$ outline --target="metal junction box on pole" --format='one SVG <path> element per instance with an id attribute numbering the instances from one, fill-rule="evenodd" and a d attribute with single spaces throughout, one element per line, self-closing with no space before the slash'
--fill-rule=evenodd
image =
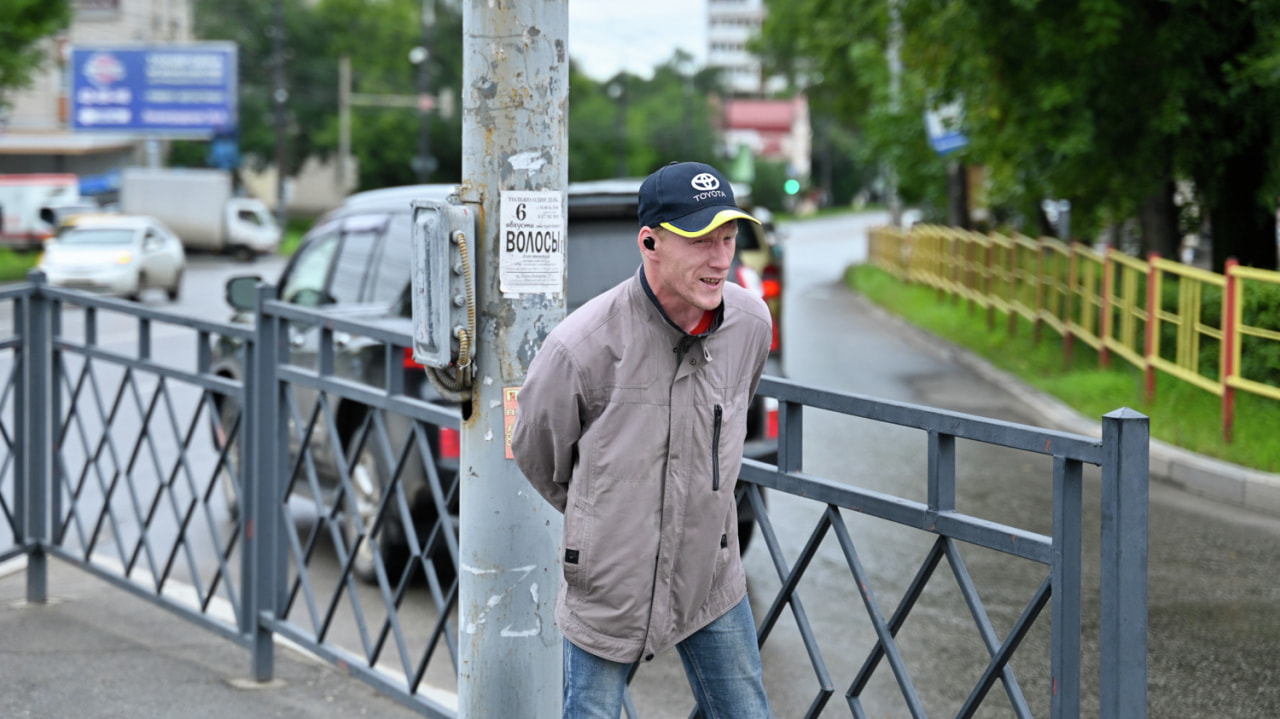
<path id="1" fill-rule="evenodd" d="M 442 369 L 456 367 L 465 373 L 474 349 L 475 299 L 471 253 L 477 238 L 475 212 L 465 205 L 447 202 L 418 200 L 413 202 L 413 221 L 411 306 L 413 321 L 413 352 L 415 361 L 427 367 Z"/>

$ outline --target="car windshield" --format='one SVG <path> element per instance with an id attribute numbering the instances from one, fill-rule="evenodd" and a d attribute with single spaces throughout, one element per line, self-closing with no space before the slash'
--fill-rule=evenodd
<path id="1" fill-rule="evenodd" d="M 91 229 L 75 229 L 62 232 L 57 238 L 58 244 L 72 246 L 83 246 L 118 245 L 131 243 L 135 234 L 134 230 L 123 228 L 95 228 Z"/>

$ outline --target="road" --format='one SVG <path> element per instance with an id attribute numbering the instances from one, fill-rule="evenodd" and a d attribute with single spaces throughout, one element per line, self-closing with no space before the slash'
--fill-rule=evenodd
<path id="1" fill-rule="evenodd" d="M 1149 715 L 1165 719 L 1280 717 L 1280 662 L 1274 650 L 1280 640 L 1280 520 L 1195 498 L 1156 481 L 1151 485 Z M 886 218 L 861 215 L 797 222 L 786 226 L 785 371 L 789 378 L 807 384 L 1038 425 L 1014 398 L 905 336 L 871 312 L 839 283 L 846 265 L 866 259 L 865 228 Z M 889 426 L 806 413 L 804 467 L 810 473 L 913 499 L 923 500 L 923 446 L 918 437 Z M 953 716 L 986 656 L 954 583 L 943 569 L 900 636 L 908 665 L 931 716 Z M 849 716 L 843 695 L 872 641 L 864 610 L 835 544 L 828 539 L 801 587 L 800 597 L 819 630 L 820 651 L 837 690 L 821 716 Z M 961 446 L 959 506 L 965 512 L 1048 533 L 1051 499 L 1048 463 L 974 446 Z M 919 565 L 930 538 L 851 515 L 850 530 L 884 605 L 892 607 Z M 809 656 L 790 620 L 784 620 L 764 649 L 766 683 L 779 717 L 802 716 L 818 689 Z M 976 552 L 965 555 L 998 633 L 1004 634 L 1044 572 Z M 645 719 L 688 716 L 691 700 L 677 654 L 670 652 L 641 668 L 633 685 L 636 704 Z M 247 270 L 274 278 L 279 260 L 248 266 L 202 257 L 189 270 L 177 311 L 204 319 L 223 320 L 222 281 Z M 1036 716 L 1047 716 L 1047 615 L 1013 664 Z M 808 501 L 770 494 L 770 515 L 785 551 L 793 558 L 807 539 L 819 509 Z M 1092 531 L 1086 532 L 1086 652 L 1097 648 L 1097 478 L 1086 475 L 1086 510 Z M 762 616 L 779 584 L 766 550 L 757 542 L 745 556 L 756 617 Z M 864 696 L 870 717 L 908 716 L 892 677 L 882 668 Z M 1013 716 L 999 689 L 987 701 L 981 716 Z M 104 324 L 103 338 L 126 345 L 134 341 L 122 325 Z M 321 548 L 313 563 L 320 576 L 332 576 L 331 549 Z M 334 632 L 353 644 L 358 633 L 345 619 Z M 1096 686 L 1097 663 L 1085 662 L 1085 685 Z M 426 611 L 409 618 L 413 627 L 425 626 L 431 618 Z M 425 588 L 420 591 L 405 607 L 426 607 Z M 158 296 L 143 299 L 149 307 L 168 307 Z M 1096 713 L 1096 699 L 1088 699 L 1085 714 Z"/>

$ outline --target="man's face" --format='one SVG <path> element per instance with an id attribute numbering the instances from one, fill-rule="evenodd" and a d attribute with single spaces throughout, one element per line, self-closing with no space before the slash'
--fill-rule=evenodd
<path id="1" fill-rule="evenodd" d="M 699 236 L 690 238 L 660 230 L 656 234 L 655 254 L 657 260 L 652 266 L 657 276 L 648 278 L 655 293 L 670 317 L 679 322 L 682 315 L 701 316 L 701 312 L 716 309 L 721 303 L 724 284 L 734 258 L 737 230 L 737 221 L 729 221 Z"/>

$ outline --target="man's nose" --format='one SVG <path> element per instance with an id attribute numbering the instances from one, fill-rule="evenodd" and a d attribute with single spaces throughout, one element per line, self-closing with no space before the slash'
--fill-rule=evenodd
<path id="1" fill-rule="evenodd" d="M 722 268 L 727 269 L 732 265 L 735 249 L 735 243 L 731 242 L 722 242 L 716 244 L 717 249 L 713 253 L 712 262 L 712 266 L 718 269 Z"/>

